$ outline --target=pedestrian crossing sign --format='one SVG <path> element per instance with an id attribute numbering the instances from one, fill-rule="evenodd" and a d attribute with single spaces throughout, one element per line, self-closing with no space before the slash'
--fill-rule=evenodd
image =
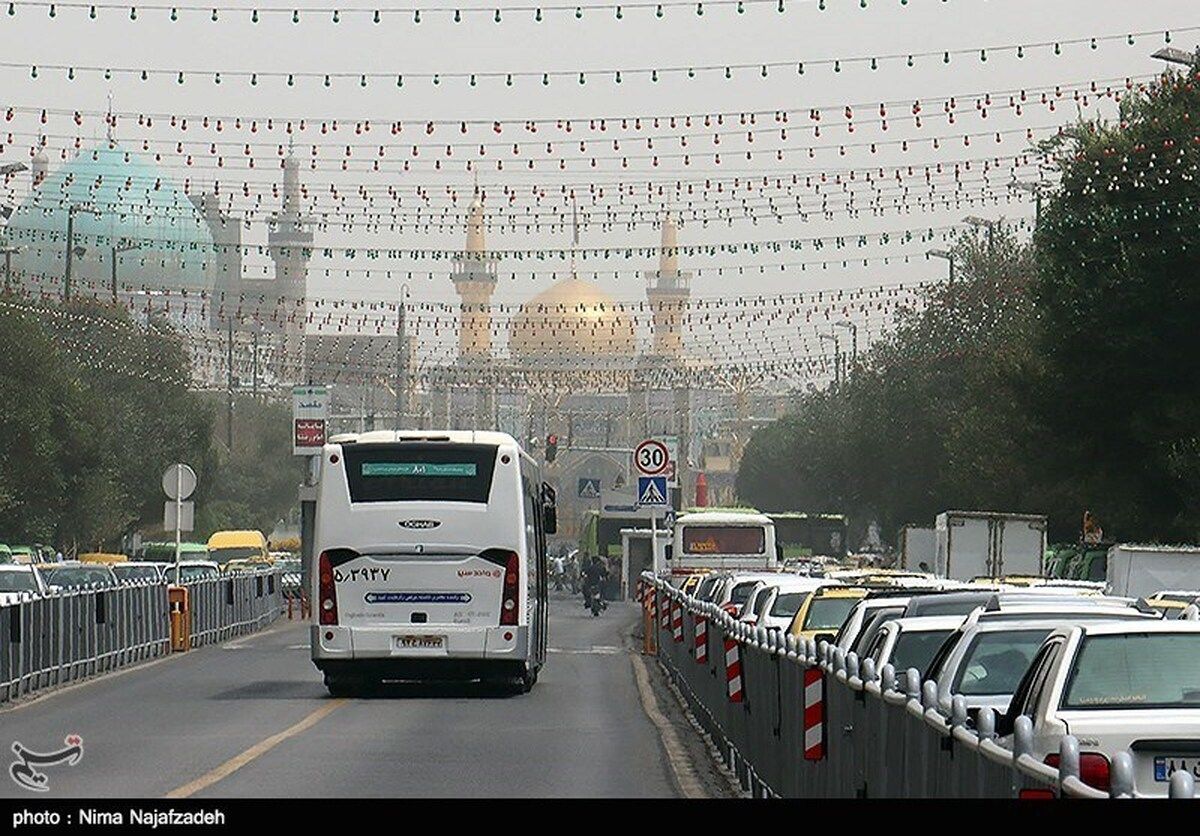
<path id="1" fill-rule="evenodd" d="M 585 477 L 578 480 L 578 496 L 582 498 L 596 498 L 600 497 L 601 480 L 598 478 Z"/>
<path id="2" fill-rule="evenodd" d="M 639 476 L 637 488 L 638 505 L 642 507 L 666 507 L 668 503 L 667 476 Z"/>

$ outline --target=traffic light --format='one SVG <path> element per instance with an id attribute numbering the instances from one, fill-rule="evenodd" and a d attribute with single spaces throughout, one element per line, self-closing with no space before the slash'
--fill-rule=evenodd
<path id="1" fill-rule="evenodd" d="M 549 434 L 546 439 L 545 454 L 545 460 L 552 463 L 555 459 L 557 454 L 557 448 L 559 439 L 557 434 Z"/>

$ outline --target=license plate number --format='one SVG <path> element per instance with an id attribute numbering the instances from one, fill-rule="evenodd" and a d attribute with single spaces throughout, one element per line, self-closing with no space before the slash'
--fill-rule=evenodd
<path id="1" fill-rule="evenodd" d="M 406 636 L 395 636 L 395 646 L 400 649 L 439 649 L 444 647 L 445 637 L 440 635 L 404 635 Z"/>
<path id="2" fill-rule="evenodd" d="M 1154 759 L 1154 779 L 1158 782 L 1168 782 L 1172 773 L 1176 771 L 1183 771 L 1190 772 L 1200 778 L 1200 758 L 1193 757 L 1157 756 Z"/>

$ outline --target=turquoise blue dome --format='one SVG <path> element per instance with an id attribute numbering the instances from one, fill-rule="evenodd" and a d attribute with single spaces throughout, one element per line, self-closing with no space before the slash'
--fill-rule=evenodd
<path id="1" fill-rule="evenodd" d="M 72 264 L 73 291 L 85 295 L 107 295 L 110 285 L 114 244 L 124 251 L 117 255 L 118 284 L 123 289 L 211 291 L 218 282 L 218 262 L 212 236 L 200 211 L 152 162 L 115 144 L 108 144 L 82 151 L 46 177 L 17 208 L 5 229 L 8 244 L 19 249 L 12 259 L 14 282 L 32 292 L 61 293 L 65 269 L 66 237 L 69 205 L 93 208 L 98 214 L 75 212 L 73 238 L 76 254 Z"/>

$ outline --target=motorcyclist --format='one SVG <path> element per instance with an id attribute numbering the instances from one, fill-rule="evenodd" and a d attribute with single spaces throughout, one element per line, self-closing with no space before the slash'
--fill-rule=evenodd
<path id="1" fill-rule="evenodd" d="M 590 607 L 592 596 L 597 596 L 603 605 L 602 595 L 604 583 L 608 576 L 608 570 L 599 556 L 593 556 L 582 571 L 583 579 L 583 595 L 585 607 Z"/>

